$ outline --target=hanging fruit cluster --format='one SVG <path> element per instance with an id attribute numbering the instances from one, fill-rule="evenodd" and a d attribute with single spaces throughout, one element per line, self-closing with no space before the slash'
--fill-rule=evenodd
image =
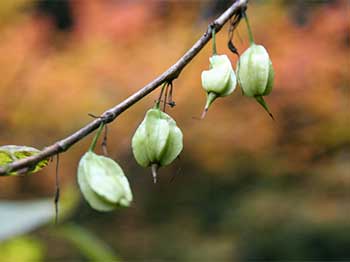
<path id="1" fill-rule="evenodd" d="M 269 55 L 265 48 L 261 45 L 255 44 L 253 36 L 248 19 L 245 13 L 243 15 L 247 24 L 250 46 L 239 58 L 236 71 L 238 83 L 242 90 L 243 95 L 255 98 L 256 100 L 269 114 L 273 119 L 273 117 L 263 97 L 269 94 L 272 90 L 274 79 L 274 72 Z M 231 63 L 226 55 L 217 55 L 216 49 L 215 30 L 216 29 L 212 28 L 213 55 L 210 59 L 210 70 L 202 72 L 202 87 L 207 93 L 207 99 L 202 116 L 203 119 L 209 107 L 217 97 L 223 97 L 229 95 L 235 90 L 236 84 L 236 76 L 232 69 Z M 238 54 L 237 50 L 233 46 L 231 40 L 229 42 L 229 48 Z"/>
<path id="2" fill-rule="evenodd" d="M 237 81 L 241 88 L 243 95 L 254 98 L 273 117 L 263 97 L 269 94 L 272 90 L 274 79 L 274 72 L 268 52 L 262 45 L 255 44 L 247 16 L 244 12 L 234 18 L 230 31 L 231 35 L 228 45 L 231 52 L 238 53 L 232 42 L 233 27 L 236 27 L 240 19 L 244 17 L 247 25 L 250 42 L 250 46 L 239 58 L 236 69 L 236 74 L 227 55 L 218 55 L 216 50 L 215 27 L 211 27 L 212 37 L 212 55 L 209 59 L 210 63 L 209 70 L 204 70 L 201 75 L 202 88 L 206 91 L 207 98 L 202 117 L 203 119 L 212 103 L 218 98 L 228 96 L 236 89 Z M 154 183 L 157 181 L 157 169 L 169 165 L 178 157 L 183 148 L 183 134 L 173 118 L 165 112 L 166 106 L 174 107 L 175 103 L 172 99 L 172 93 L 173 89 L 172 82 L 165 81 L 160 93 L 159 99 L 155 102 L 155 106 L 147 111 L 145 117 L 136 130 L 131 142 L 133 154 L 138 164 L 143 167 L 151 167 Z M 103 119 L 88 151 L 83 155 L 79 163 L 77 175 L 79 187 L 85 199 L 91 207 L 99 211 L 110 211 L 119 206 L 128 207 L 131 203 L 133 198 L 131 189 L 128 180 L 119 164 L 107 156 L 98 155 L 94 153 L 96 143 L 105 124 Z M 30 147 L 10 146 L 2 146 L 0 150 L 0 165 L 5 165 L 28 156 L 39 154 L 39 150 Z M 36 172 L 46 165 L 48 161 L 44 160 L 24 172 L 31 173 Z M 8 175 L 15 175 L 19 173 L 13 172 Z"/>

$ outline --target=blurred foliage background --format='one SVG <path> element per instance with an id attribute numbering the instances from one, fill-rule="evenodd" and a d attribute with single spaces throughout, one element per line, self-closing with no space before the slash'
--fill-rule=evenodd
<path id="1" fill-rule="evenodd" d="M 160 170 L 159 183 L 153 186 L 150 171 L 139 167 L 133 158 L 130 146 L 131 137 L 147 109 L 152 106 L 159 92 L 152 94 L 128 110 L 109 126 L 108 146 L 110 154 L 122 166 L 130 181 L 134 195 L 132 207 L 109 213 L 98 213 L 89 208 L 81 197 L 76 181 L 77 162 L 89 145 L 91 137 L 86 138 L 61 156 L 60 169 L 62 195 L 59 225 L 53 225 L 53 199 L 55 179 L 55 163 L 51 164 L 38 174 L 25 177 L 0 177 L 0 261 L 56 261 L 115 260 L 242 261 L 253 260 L 350 259 L 350 141 L 349 94 L 350 72 L 349 0 L 263 1 L 249 2 L 248 13 L 257 43 L 263 44 L 269 52 L 274 66 L 276 78 L 274 90 L 267 100 L 277 121 L 272 121 L 254 100 L 242 96 L 239 89 L 230 97 L 217 100 L 203 122 L 193 118 L 200 116 L 205 100 L 205 94 L 201 87 L 200 73 L 209 66 L 210 44 L 188 65 L 174 84 L 174 96 L 177 106 L 168 110 L 183 130 L 185 146 L 180 159 L 171 166 Z M 0 1 L 0 93 L 0 145 L 17 144 L 42 148 L 68 135 L 90 121 L 89 113 L 98 114 L 120 102 L 172 65 L 202 34 L 211 20 L 230 5 L 231 1 L 191 1 L 35 0 Z M 234 66 L 238 59 L 226 47 L 228 25 L 217 36 L 218 52 L 228 54 Z M 248 39 L 243 21 L 235 34 L 234 41 L 241 53 L 248 45 Z"/>

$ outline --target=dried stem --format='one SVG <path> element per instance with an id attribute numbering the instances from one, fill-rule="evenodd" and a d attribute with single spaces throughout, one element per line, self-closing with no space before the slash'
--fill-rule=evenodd
<path id="1" fill-rule="evenodd" d="M 59 168 L 59 154 L 57 154 L 56 157 L 56 161 L 55 178 L 55 194 L 54 198 L 55 210 L 55 224 L 58 224 L 58 215 L 59 209 L 60 191 L 60 185 Z"/>

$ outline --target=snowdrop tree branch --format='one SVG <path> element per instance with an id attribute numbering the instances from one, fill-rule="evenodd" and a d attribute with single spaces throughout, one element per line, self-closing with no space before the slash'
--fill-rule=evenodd
<path id="1" fill-rule="evenodd" d="M 212 30 L 219 31 L 234 15 L 238 14 L 246 9 L 248 0 L 235 0 L 232 5 L 213 22 L 208 27 L 206 31 L 197 41 L 176 63 L 171 66 L 164 72 L 152 81 L 117 105 L 105 111 L 100 117 L 95 119 L 85 126 L 68 136 L 46 147 L 37 154 L 32 156 L 15 161 L 5 166 L 0 166 L 0 176 L 6 175 L 8 172 L 19 171 L 19 173 L 25 172 L 42 160 L 47 159 L 60 153 L 65 151 L 98 128 L 103 121 L 106 124 L 113 121 L 122 113 L 156 89 L 165 82 L 170 82 L 178 77 L 182 71 L 203 48 L 212 37 Z"/>

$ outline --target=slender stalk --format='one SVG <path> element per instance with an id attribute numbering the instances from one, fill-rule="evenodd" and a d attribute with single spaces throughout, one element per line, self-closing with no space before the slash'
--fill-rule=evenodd
<path id="1" fill-rule="evenodd" d="M 55 223 L 57 226 L 58 222 L 58 215 L 59 209 L 60 191 L 60 185 L 59 168 L 59 154 L 57 154 L 56 157 L 56 161 L 55 178 L 55 194 L 54 198 L 55 210 Z"/>
<path id="2" fill-rule="evenodd" d="M 207 99 L 204 110 L 203 111 L 201 117 L 201 119 L 204 119 L 208 111 L 210 106 L 214 101 L 217 97 L 217 95 L 215 93 L 211 92 L 210 91 L 207 95 Z"/>
<path id="3" fill-rule="evenodd" d="M 215 30 L 216 30 L 213 26 L 212 28 L 212 55 L 217 55 L 216 42 L 216 34 Z"/>
<path id="4" fill-rule="evenodd" d="M 254 40 L 253 34 L 251 29 L 248 17 L 246 13 L 244 13 L 244 17 L 247 27 L 249 37 L 250 43 L 250 44 L 254 44 L 255 43 Z"/>
<path id="5" fill-rule="evenodd" d="M 261 96 L 255 96 L 256 101 L 264 108 L 272 119 L 275 120 L 273 115 L 270 110 L 263 97 Z"/>
<path id="6" fill-rule="evenodd" d="M 163 94 L 165 87 L 167 84 L 167 82 L 164 82 L 161 88 L 160 94 L 157 101 L 156 100 L 155 107 L 156 109 L 160 109 L 160 104 Z"/>
<path id="7" fill-rule="evenodd" d="M 91 144 L 89 148 L 89 151 L 93 151 L 94 150 L 98 139 L 103 129 L 104 125 L 104 124 L 102 121 L 98 129 L 96 134 L 95 135 Z"/>
<path id="8" fill-rule="evenodd" d="M 168 91 L 169 84 L 167 82 L 166 84 L 164 97 L 163 108 L 163 112 L 167 111 L 166 110 L 167 101 Z"/>

